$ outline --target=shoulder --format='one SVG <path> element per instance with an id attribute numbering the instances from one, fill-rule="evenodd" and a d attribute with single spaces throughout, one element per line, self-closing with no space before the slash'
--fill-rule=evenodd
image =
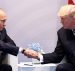
<path id="1" fill-rule="evenodd" d="M 63 27 L 61 28 L 57 31 L 58 34 L 61 33 L 65 32 L 65 29 Z"/>
<path id="2" fill-rule="evenodd" d="M 63 37 L 66 33 L 66 31 L 63 27 L 59 29 L 57 33 L 58 36 L 62 36 Z"/>
<path id="3" fill-rule="evenodd" d="M 64 28 L 62 26 L 58 31 L 58 33 L 64 31 Z"/>

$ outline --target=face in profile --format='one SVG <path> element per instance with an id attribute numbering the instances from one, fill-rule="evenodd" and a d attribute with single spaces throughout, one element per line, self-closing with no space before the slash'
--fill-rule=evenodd
<path id="1" fill-rule="evenodd" d="M 61 22 L 64 28 L 67 29 L 75 29 L 75 5 L 72 5 L 68 4 L 70 5 L 65 5 L 61 7 L 58 13 L 58 15 L 61 19 Z"/>
<path id="2" fill-rule="evenodd" d="M 61 17 L 61 22 L 64 28 L 67 29 L 75 29 L 75 13 L 71 13 L 73 14 L 70 14 L 64 17 Z"/>
<path id="3" fill-rule="evenodd" d="M 5 27 L 6 18 L 6 14 L 1 8 L 0 11 L 0 31 L 2 31 Z"/>

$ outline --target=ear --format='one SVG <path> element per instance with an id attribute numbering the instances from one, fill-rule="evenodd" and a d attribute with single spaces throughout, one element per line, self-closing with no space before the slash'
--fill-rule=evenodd
<path id="1" fill-rule="evenodd" d="M 70 4 L 74 5 L 75 4 L 75 0 L 68 0 L 68 4 Z"/>

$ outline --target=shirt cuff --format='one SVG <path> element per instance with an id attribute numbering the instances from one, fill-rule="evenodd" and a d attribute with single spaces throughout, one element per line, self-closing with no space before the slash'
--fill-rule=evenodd
<path id="1" fill-rule="evenodd" d="M 19 53 L 20 51 L 22 54 L 23 48 L 21 46 L 19 49 Z"/>
<path id="2" fill-rule="evenodd" d="M 39 53 L 38 52 L 38 57 L 40 60 L 38 61 L 43 62 L 43 55 Z"/>

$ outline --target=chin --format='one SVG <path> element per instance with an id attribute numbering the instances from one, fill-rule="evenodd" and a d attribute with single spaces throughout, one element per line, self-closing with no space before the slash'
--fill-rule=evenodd
<path id="1" fill-rule="evenodd" d="M 68 27 L 64 27 L 64 29 L 70 29 Z"/>
<path id="2" fill-rule="evenodd" d="M 0 31 L 4 30 L 2 29 L 4 28 L 0 29 Z"/>
<path id="3" fill-rule="evenodd" d="M 64 27 L 64 29 L 70 29 L 70 30 L 75 28 L 71 27 Z"/>

